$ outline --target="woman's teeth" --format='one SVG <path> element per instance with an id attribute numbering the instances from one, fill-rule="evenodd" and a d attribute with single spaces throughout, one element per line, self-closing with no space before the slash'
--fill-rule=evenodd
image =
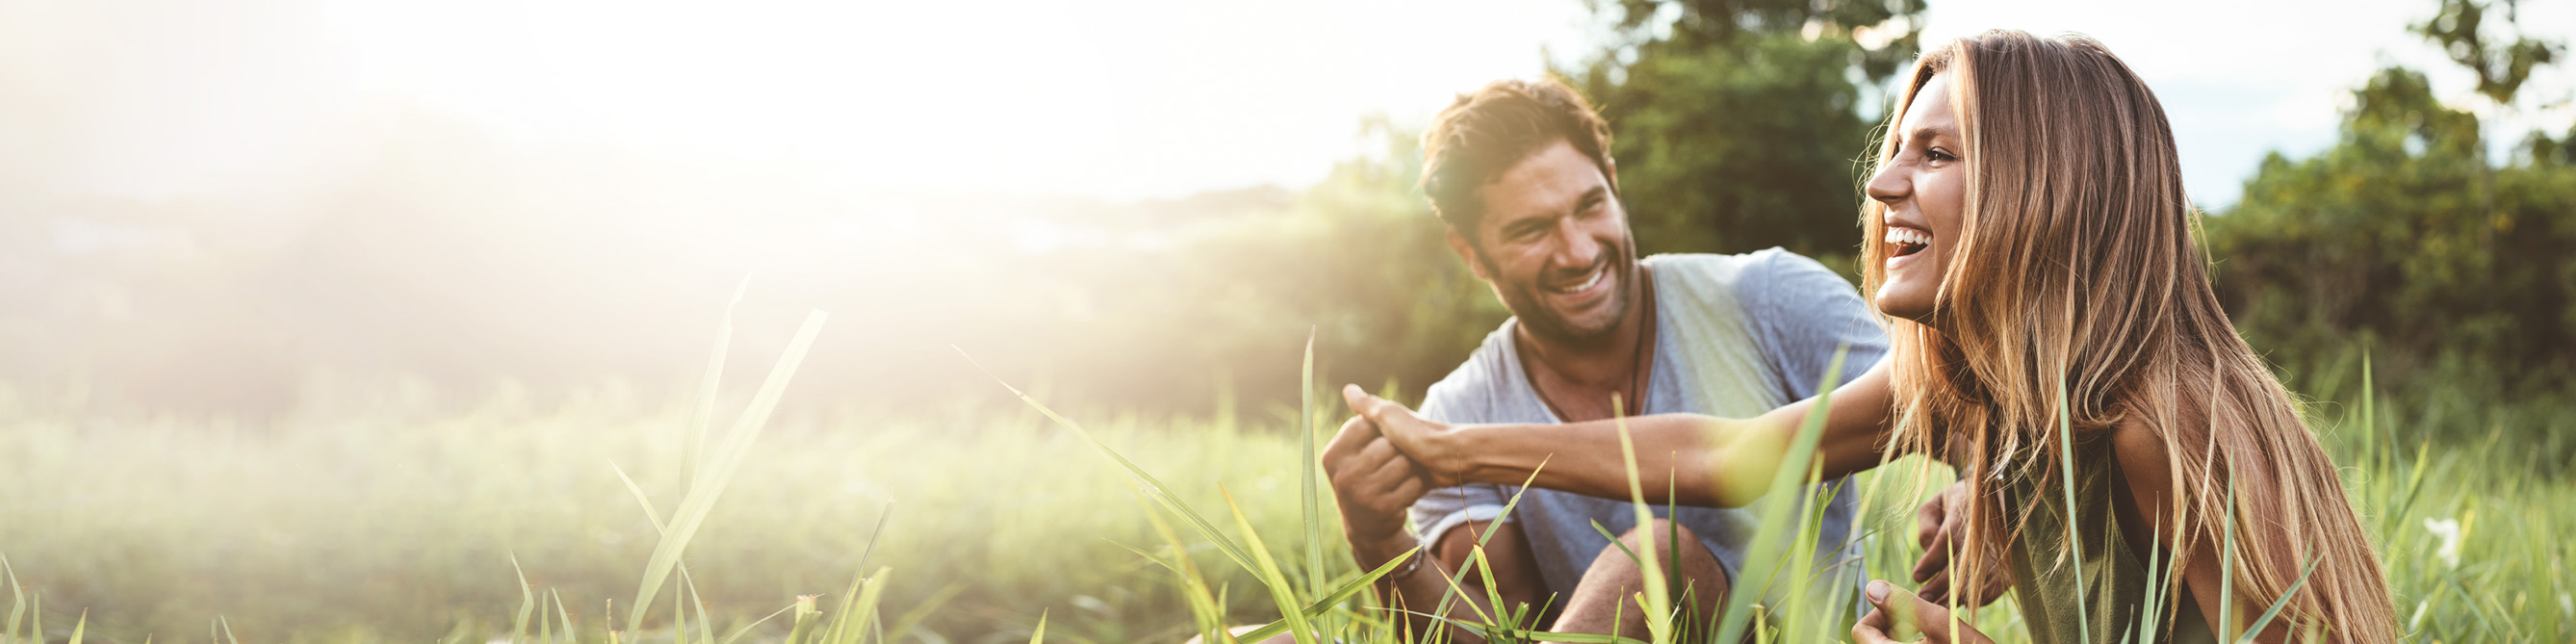
<path id="1" fill-rule="evenodd" d="M 1927 233 L 1916 229 L 1896 227 L 1890 227 L 1886 229 L 1884 242 L 1903 245 L 1928 245 L 1932 237 Z"/>
<path id="2" fill-rule="evenodd" d="M 1587 290 L 1600 283 L 1606 275 L 1607 271 L 1603 269 L 1595 269 L 1587 280 L 1575 285 L 1562 287 L 1550 287 L 1550 290 L 1559 294 L 1570 294 L 1577 293 Z"/>

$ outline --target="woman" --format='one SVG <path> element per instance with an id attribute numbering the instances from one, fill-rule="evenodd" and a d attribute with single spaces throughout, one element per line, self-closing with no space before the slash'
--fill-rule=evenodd
<path id="1" fill-rule="evenodd" d="M 2101 43 L 2079 36 L 2048 39 L 1998 30 L 1957 41 L 1920 59 L 1889 122 L 1866 192 L 1863 288 L 1889 326 L 1891 357 L 1833 394 L 1819 455 L 1826 479 L 1875 466 L 1901 453 L 1925 453 L 1958 466 L 1971 494 L 1968 543 L 2002 546 L 1962 548 L 1960 568 L 1975 571 L 1995 551 L 2011 566 L 2018 602 L 2037 642 L 2126 641 L 2147 618 L 2175 641 L 2234 635 L 2285 594 L 2291 599 L 2258 640 L 2395 641 L 2396 628 L 2383 574 L 2327 456 L 2299 418 L 2292 398 L 2234 331 L 2210 289 L 2168 122 L 2151 91 Z M 1450 480 L 1518 484 L 1538 469 L 1537 486 L 1624 499 L 1630 484 L 1612 424 L 1442 427 L 1353 388 L 1351 404 L 1419 464 Z M 1676 415 L 1630 419 L 1646 490 L 1674 489 L 1672 503 L 1739 506 L 1761 496 L 1811 399 L 1747 421 Z M 1876 580 L 1865 593 L 1876 608 L 1852 632 L 1862 642 L 1886 641 L 1898 623 L 1920 628 L 1939 641 L 1985 641 L 1985 636 L 1909 593 Z M 2152 591 L 2171 612 L 2141 616 Z"/>

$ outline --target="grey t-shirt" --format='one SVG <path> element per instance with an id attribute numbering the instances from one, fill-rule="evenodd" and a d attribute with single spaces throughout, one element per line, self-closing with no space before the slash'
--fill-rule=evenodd
<path id="1" fill-rule="evenodd" d="M 1849 381 L 1879 361 L 1886 352 L 1885 334 L 1850 284 L 1812 259 L 1775 248 L 1742 255 L 1662 255 L 1644 258 L 1655 282 L 1657 331 L 1651 373 L 1640 414 L 1694 413 L 1737 418 L 1753 416 L 1814 394 L 1837 348 L 1850 346 L 1841 379 Z M 1517 524 L 1533 548 L 1548 590 L 1568 598 L 1585 570 L 1611 542 L 1591 525 L 1596 521 L 1616 535 L 1635 527 L 1635 514 L 1630 501 L 1529 488 L 1506 521 Z M 1515 319 L 1491 333 L 1465 363 L 1429 389 L 1420 414 L 1441 423 L 1561 423 L 1538 396 L 1515 350 Z M 1507 485 L 1477 484 L 1434 490 L 1412 507 L 1412 520 L 1426 544 L 1467 521 L 1491 520 L 1520 487 Z M 1652 514 L 1690 527 L 1733 576 L 1743 566 L 1754 531 L 1755 514 L 1743 509 L 1682 507 L 1670 512 L 1656 505 Z M 1835 494 L 1823 514 L 1817 554 L 1821 561 L 1858 561 L 1861 551 L 1852 532 L 1855 494 Z M 1833 567 L 1853 578 L 1850 587 L 1861 583 L 1859 565 Z M 1824 494 L 1841 480 L 1816 485 L 1809 493 Z"/>

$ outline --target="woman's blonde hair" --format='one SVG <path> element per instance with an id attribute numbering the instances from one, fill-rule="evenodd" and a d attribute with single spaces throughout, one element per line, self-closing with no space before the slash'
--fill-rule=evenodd
<path id="1" fill-rule="evenodd" d="M 2396 625 L 2383 573 L 2329 459 L 2298 414 L 2297 403 L 2234 330 L 2216 298 L 2195 238 L 2197 215 L 2185 196 L 2172 130 L 2153 92 L 2103 44 L 2082 36 L 2045 38 L 2000 29 L 1961 39 L 1920 58 L 1887 122 L 1891 135 L 1918 91 L 1936 75 L 1948 74 L 1964 147 L 1965 204 L 1934 307 L 1948 334 L 1909 320 L 1889 319 L 1900 446 L 1928 451 L 1960 466 L 1979 498 L 1972 525 L 2002 531 L 1996 485 L 2009 477 L 2047 477 L 2064 445 L 2057 430 L 2062 408 L 2078 441 L 2103 438 L 2120 423 L 2139 423 L 2162 439 L 2174 490 L 2161 531 L 2189 543 L 2220 538 L 2233 487 L 2237 547 L 2231 565 L 2235 595 L 2267 606 L 2297 583 L 2310 560 L 2316 565 L 2283 614 L 2294 632 L 2321 630 L 2338 640 L 2395 641 Z M 1874 293 L 1886 281 L 1883 203 L 1864 207 L 1864 292 Z M 1881 167 L 1894 159 L 1897 137 L 1887 136 L 1875 159 Z M 1972 547 L 1962 557 L 1992 556 Z"/>

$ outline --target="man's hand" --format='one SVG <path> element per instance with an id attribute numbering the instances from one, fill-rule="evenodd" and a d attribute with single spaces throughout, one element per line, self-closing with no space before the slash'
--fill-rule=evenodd
<path id="1" fill-rule="evenodd" d="M 1962 576 L 1953 564 L 1955 554 L 1984 544 L 1970 544 L 1969 536 L 1968 504 L 1972 501 L 1967 483 L 1963 481 L 1954 484 L 1918 508 L 1918 542 L 1926 551 L 1912 574 L 1922 598 L 1936 604 L 1953 604 L 1952 593 L 1959 593 L 1954 602 L 1960 606 L 1981 607 L 1993 602 L 2011 587 L 2013 580 L 1997 549 L 1987 546 L 1974 577 Z M 2000 535 L 1979 535 L 1990 543 Z"/>
<path id="2" fill-rule="evenodd" d="M 1438 440 L 1451 431 L 1449 425 L 1421 418 L 1403 405 L 1369 394 L 1354 384 L 1346 386 L 1343 393 L 1351 410 L 1369 423 L 1405 457 L 1421 467 L 1434 483 L 1455 485 L 1461 482 L 1466 459 L 1449 446 L 1449 442 Z"/>
<path id="3" fill-rule="evenodd" d="M 1406 511 L 1432 487 L 1417 466 L 1380 433 L 1378 426 L 1362 415 L 1345 423 L 1320 456 L 1341 512 L 1346 537 L 1352 545 L 1363 569 L 1373 568 L 1414 546 L 1405 529 Z"/>
<path id="4" fill-rule="evenodd" d="M 1866 586 L 1865 595 L 1873 609 L 1852 628 L 1853 639 L 1861 644 L 1874 644 L 1918 641 L 1933 644 L 1992 644 L 1990 639 L 1964 620 L 1954 618 L 1944 606 L 1931 602 L 1881 580 L 1874 580 Z"/>

